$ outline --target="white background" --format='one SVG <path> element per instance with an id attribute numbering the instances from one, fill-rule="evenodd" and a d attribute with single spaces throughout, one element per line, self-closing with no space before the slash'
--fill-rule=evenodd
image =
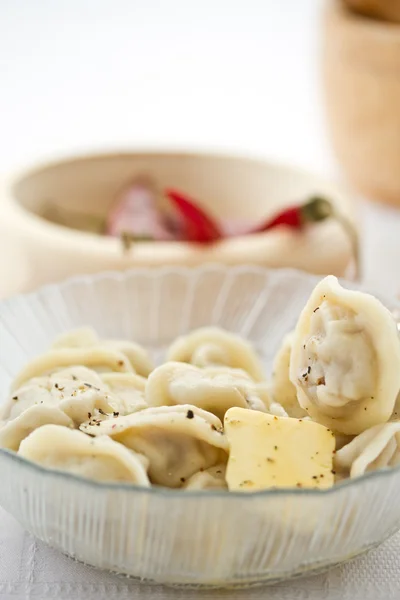
<path id="1" fill-rule="evenodd" d="M 235 149 L 294 162 L 327 172 L 333 166 L 324 138 L 319 98 L 318 63 L 318 28 L 322 2 L 317 0 L 124 0 L 0 0 L 0 47 L 1 81 L 0 106 L 0 168 L 5 170 L 23 161 L 67 150 L 138 145 L 164 145 Z"/>

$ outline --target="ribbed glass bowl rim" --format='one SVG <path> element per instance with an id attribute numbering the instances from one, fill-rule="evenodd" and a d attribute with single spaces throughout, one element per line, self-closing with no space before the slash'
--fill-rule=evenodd
<path id="1" fill-rule="evenodd" d="M 239 498 L 246 503 L 259 498 L 304 496 L 311 497 L 315 499 L 342 493 L 346 490 L 372 485 L 379 480 L 387 483 L 390 479 L 400 477 L 400 464 L 395 467 L 370 472 L 356 478 L 345 480 L 328 489 L 290 488 L 269 489 L 250 492 L 218 490 L 189 490 L 173 489 L 155 486 L 149 487 L 144 487 L 133 484 L 94 481 L 77 475 L 43 467 L 16 454 L 12 451 L 0 448 L 0 457 L 29 470 L 33 475 L 60 480 L 70 481 L 83 487 L 105 491 L 122 491 L 126 493 L 171 498 L 179 498 L 184 502 L 194 497 L 199 497 L 204 501 L 216 499 L 223 499 L 226 503 Z M 152 268 L 140 267 L 122 271 L 115 271 L 109 270 L 91 275 L 86 275 L 69 278 L 61 282 L 44 285 L 34 291 L 23 294 L 18 294 L 0 301 L 0 316 L 3 307 L 22 297 L 29 298 L 52 289 L 63 289 L 77 285 L 90 283 L 107 279 L 124 280 L 143 274 L 156 278 L 172 273 L 186 275 L 200 274 L 203 270 L 210 269 L 217 270 L 226 275 L 247 272 L 252 272 L 256 274 L 272 274 L 277 278 L 289 276 L 318 279 L 317 275 L 290 268 L 272 269 L 251 265 L 229 266 L 211 263 L 196 267 L 156 267 Z M 373 293 L 367 286 L 357 284 L 339 277 L 341 282 L 353 289 L 360 289 Z M 400 312 L 400 302 L 394 298 L 389 298 L 386 303 L 395 306 Z M 378 297 L 385 303 L 385 296 L 377 293 Z"/>

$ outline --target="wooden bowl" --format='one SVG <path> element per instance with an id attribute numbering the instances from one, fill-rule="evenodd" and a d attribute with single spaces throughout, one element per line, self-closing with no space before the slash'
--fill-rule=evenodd
<path id="1" fill-rule="evenodd" d="M 372 18 L 394 22 L 400 22 L 400 0 L 344 0 L 345 4 L 358 13 Z"/>
<path id="2" fill-rule="evenodd" d="M 323 76 L 326 110 L 333 147 L 338 159 L 352 184 L 367 196 L 396 205 L 400 205 L 400 25 L 373 20 L 351 12 L 339 1 L 329 3 L 324 22 L 323 49 Z"/>
<path id="3" fill-rule="evenodd" d="M 230 239 L 208 246 L 177 242 L 137 242 L 128 253 L 124 253 L 119 240 L 57 225 L 41 217 L 43 207 L 50 205 L 59 209 L 78 210 L 104 215 L 122 188 L 138 175 L 150 174 L 161 188 L 174 186 L 202 201 L 214 214 L 247 219 L 265 217 L 286 205 L 301 202 L 313 194 L 320 193 L 330 198 L 342 212 L 348 215 L 352 212 L 351 201 L 335 187 L 313 174 L 255 159 L 195 153 L 153 152 L 133 152 L 131 153 L 75 157 L 21 172 L 5 181 L 0 188 L 0 210 L 3 217 L 0 224 L 0 295 L 27 290 L 44 283 L 59 280 L 72 275 L 92 273 L 110 269 L 120 270 L 135 266 L 196 265 L 207 262 L 216 262 L 231 265 L 248 263 L 276 267 L 294 267 L 316 273 L 343 275 L 351 260 L 351 246 L 345 233 L 335 221 L 328 221 L 311 226 L 301 233 L 282 227 L 263 234 Z"/>

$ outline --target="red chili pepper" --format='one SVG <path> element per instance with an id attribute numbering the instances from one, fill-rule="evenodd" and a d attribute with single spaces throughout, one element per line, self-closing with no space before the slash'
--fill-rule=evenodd
<path id="1" fill-rule="evenodd" d="M 281 212 L 271 219 L 257 226 L 253 229 L 247 232 L 247 234 L 264 232 L 273 228 L 279 225 L 285 225 L 294 229 L 300 229 L 305 224 L 309 222 L 314 222 L 321 221 L 333 215 L 333 209 L 331 203 L 326 199 L 319 197 L 315 197 L 302 205 L 292 206 L 285 209 Z"/>
<path id="2" fill-rule="evenodd" d="M 215 220 L 202 209 L 191 199 L 180 192 L 168 189 L 165 192 L 166 197 L 173 203 L 183 221 L 185 232 L 185 239 L 195 242 L 204 243 L 216 241 L 224 237 L 223 233 Z"/>

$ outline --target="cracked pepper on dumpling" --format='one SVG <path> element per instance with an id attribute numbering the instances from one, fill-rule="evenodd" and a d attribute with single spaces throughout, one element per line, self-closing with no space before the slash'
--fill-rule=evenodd
<path id="1" fill-rule="evenodd" d="M 97 421 L 117 415 L 132 412 L 132 404 L 127 405 L 125 400 L 110 392 L 108 387 L 96 373 L 84 367 L 73 367 L 45 376 L 33 378 L 12 393 L 2 409 L 1 417 L 4 425 L 0 428 L 0 447 L 17 450 L 21 441 L 35 429 L 45 424 L 63 425 L 67 427 L 77 427 L 82 423 L 93 418 Z M 146 406 L 142 397 L 142 408 Z M 79 380 L 77 374 L 84 379 Z"/>
<path id="2" fill-rule="evenodd" d="M 215 415 L 190 405 L 152 407 L 127 416 L 103 421 L 97 425 L 81 424 L 81 430 L 93 436 L 106 435 L 146 457 L 149 462 L 148 472 L 152 483 L 174 488 L 182 486 L 188 478 L 201 470 L 207 469 L 226 460 L 229 449 L 221 422 Z"/>
<path id="3" fill-rule="evenodd" d="M 107 348 L 94 346 L 79 348 L 65 348 L 53 349 L 30 360 L 26 366 L 20 372 L 14 380 L 12 384 L 12 390 L 18 389 L 26 382 L 34 378 L 50 374 L 67 367 L 72 367 L 79 365 L 87 367 L 99 372 L 109 371 L 122 372 L 133 372 L 130 362 L 123 353 Z"/>
<path id="4" fill-rule="evenodd" d="M 307 412 L 300 406 L 297 397 L 297 390 L 290 380 L 290 361 L 294 332 L 291 332 L 285 336 L 274 360 L 271 390 L 274 401 L 280 404 L 290 417 L 300 418 L 306 416 Z"/>
<path id="5" fill-rule="evenodd" d="M 145 394 L 147 403 L 151 406 L 190 404 L 213 413 L 222 419 L 226 411 L 233 406 L 248 408 L 265 412 L 267 408 L 261 396 L 266 396 L 266 390 L 261 390 L 249 376 L 241 371 L 233 370 L 207 369 L 202 369 L 188 364 L 176 362 L 167 362 L 155 369 L 150 375 L 147 381 Z"/>
<path id="6" fill-rule="evenodd" d="M 290 366 L 290 378 L 297 390 L 299 403 L 313 419 L 340 433 L 357 434 L 375 425 L 386 422 L 392 415 L 400 385 L 400 346 L 397 328 L 393 316 L 377 299 L 368 294 L 342 288 L 335 277 L 329 275 L 316 286 L 298 320 L 293 339 Z"/>

